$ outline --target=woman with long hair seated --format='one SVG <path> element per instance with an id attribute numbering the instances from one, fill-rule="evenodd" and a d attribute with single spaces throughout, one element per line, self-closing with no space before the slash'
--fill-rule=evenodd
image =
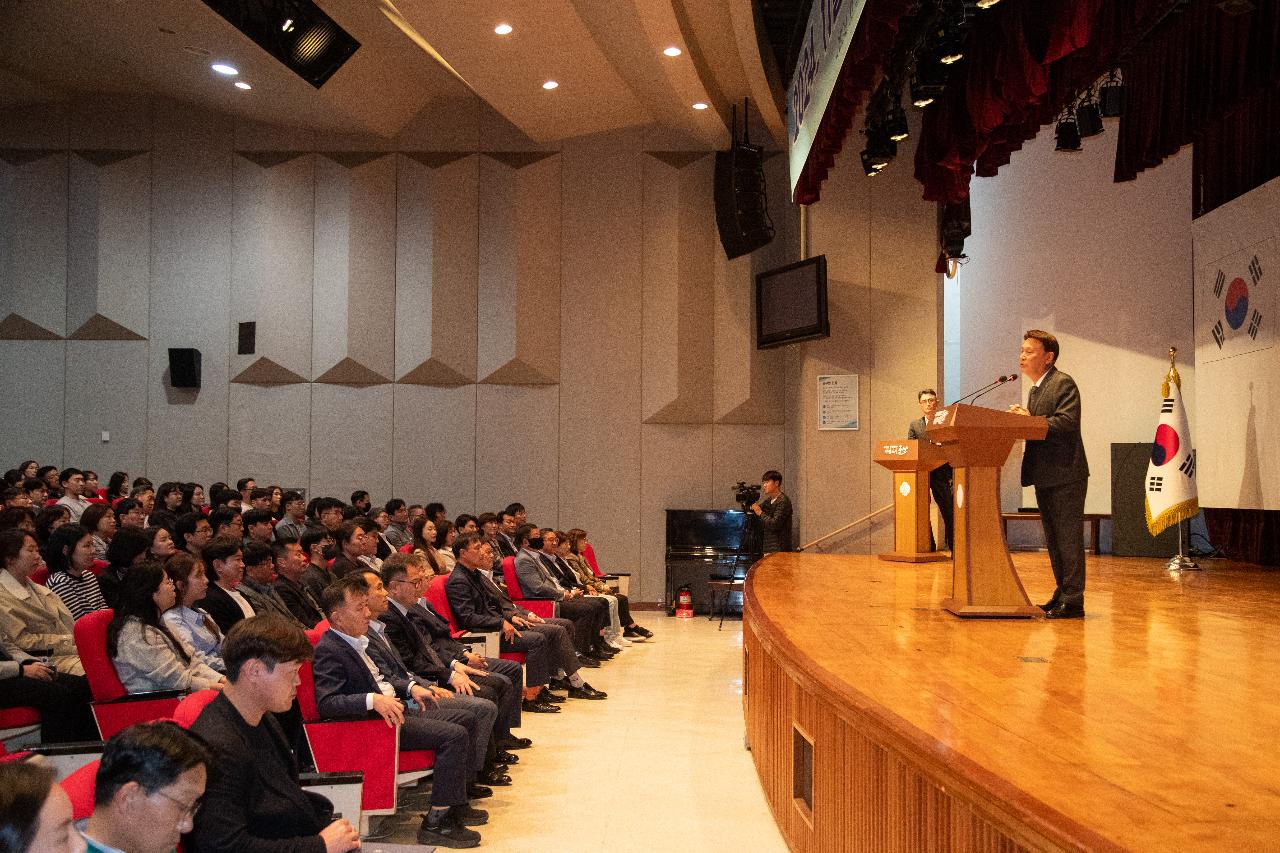
<path id="1" fill-rule="evenodd" d="M 120 586 L 128 572 L 133 566 L 146 560 L 151 541 L 141 529 L 121 526 L 108 545 L 107 556 L 108 565 L 98 577 L 100 587 L 108 606 L 114 607 Z"/>
<path id="2" fill-rule="evenodd" d="M 226 683 L 223 676 L 196 658 L 170 631 L 160 617 L 177 602 L 175 585 L 158 563 L 144 562 L 129 569 L 121 584 L 113 618 L 107 630 L 107 652 L 114 662 L 117 674 L 128 693 L 138 693 L 169 690 L 195 691 L 207 688 L 220 688 Z"/>
<path id="3" fill-rule="evenodd" d="M 82 515 L 80 523 L 92 535 L 92 546 L 94 559 L 105 561 L 109 544 L 117 529 L 117 525 L 113 509 L 107 504 L 95 504 L 85 509 Z"/>
<path id="4" fill-rule="evenodd" d="M 610 596 L 616 600 L 617 627 L 622 629 L 620 636 L 615 635 L 617 640 L 625 642 L 643 642 L 653 637 L 652 633 L 632 620 L 629 608 L 629 600 L 627 596 L 616 591 L 597 577 L 583 554 L 587 540 L 587 532 L 580 528 L 573 528 L 566 534 L 558 534 L 559 554 L 573 570 L 590 594 Z"/>
<path id="5" fill-rule="evenodd" d="M 84 676 L 84 671 L 73 636 L 74 618 L 57 594 L 28 578 L 41 563 L 41 556 L 34 536 L 25 530 L 14 528 L 0 531 L 0 628 L 14 645 L 32 658 L 47 664 L 61 674 Z"/>
<path id="6" fill-rule="evenodd" d="M 457 531 L 454 523 L 446 520 L 436 524 L 437 532 L 435 540 L 436 553 L 442 564 L 442 575 L 451 573 L 456 564 L 456 559 L 452 552 L 452 546 L 457 537 Z"/>
<path id="7" fill-rule="evenodd" d="M 438 575 L 450 573 L 444 568 L 444 561 L 435 546 L 437 531 L 434 523 L 429 517 L 424 516 L 414 520 L 411 526 L 412 538 L 408 553 L 422 553 L 425 557 L 432 573 Z"/>
<path id="8" fill-rule="evenodd" d="M 190 649 L 195 657 L 215 671 L 226 672 L 221 652 L 224 636 L 213 618 L 204 610 L 194 605 L 206 595 L 209 584 L 204 563 L 199 559 L 185 552 L 178 552 L 164 562 L 165 572 L 175 585 L 176 599 L 174 606 L 164 612 L 162 619 L 173 634 Z"/>
<path id="9" fill-rule="evenodd" d="M 88 530 L 79 524 L 69 523 L 54 531 L 42 549 L 42 555 L 49 572 L 46 586 L 56 593 L 76 620 L 90 612 L 107 609 L 107 605 L 96 577 L 91 570 L 93 559 L 92 536 Z"/>

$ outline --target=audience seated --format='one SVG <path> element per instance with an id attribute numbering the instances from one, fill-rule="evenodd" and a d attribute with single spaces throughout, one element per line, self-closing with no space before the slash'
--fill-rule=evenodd
<path id="1" fill-rule="evenodd" d="M 94 560 L 106 561 L 106 554 L 109 543 L 114 536 L 117 529 L 115 514 L 110 506 L 106 504 L 94 504 L 87 508 L 81 518 L 80 524 L 90 533 Z"/>
<path id="2" fill-rule="evenodd" d="M 74 467 L 69 467 L 60 472 L 60 486 L 64 494 L 58 499 L 57 504 L 66 507 L 69 512 L 69 521 L 78 523 L 83 513 L 91 504 L 83 494 L 85 487 L 84 472 Z"/>
<path id="3" fill-rule="evenodd" d="M 30 581 L 29 576 L 40 565 L 41 559 L 34 535 L 20 529 L 0 530 L 0 629 L 15 645 L 32 658 L 47 662 L 57 673 L 84 676 L 84 671 L 72 636 L 74 620 L 69 610 L 55 593 L 43 586 Z"/>
<path id="4" fill-rule="evenodd" d="M 340 552 L 329 567 L 333 575 L 340 579 L 349 573 L 362 571 L 366 567 L 360 558 L 366 555 L 365 525 L 357 520 L 343 521 L 334 538 Z"/>
<path id="5" fill-rule="evenodd" d="M 247 541 L 255 541 L 269 546 L 274 540 L 274 519 L 269 510 L 256 507 L 242 514 L 242 521 Z M 269 492 L 265 500 L 269 501 Z M 255 490 L 255 494 L 260 491 L 267 490 Z"/>
<path id="6" fill-rule="evenodd" d="M 410 529 L 409 511 L 405 501 L 401 499 L 395 498 L 386 503 L 384 509 L 388 517 L 388 522 L 383 534 L 391 546 L 397 550 L 413 541 Z"/>
<path id="7" fill-rule="evenodd" d="M 271 546 L 260 541 L 249 540 L 242 550 L 242 560 L 244 568 L 244 576 L 238 590 L 250 604 L 256 614 L 273 613 L 289 619 L 295 619 L 290 609 L 275 590 L 273 585 L 276 579 L 275 556 Z"/>
<path id="8" fill-rule="evenodd" d="M 143 532 L 149 538 L 148 559 L 162 562 L 174 554 L 177 550 L 170 530 L 161 523 L 165 521 L 161 516 L 161 511 L 154 511 L 148 520 L 155 526 L 148 526 Z M 173 525 L 173 521 L 169 519 L 169 526 Z M 164 515 L 168 515 L 167 511 Z"/>
<path id="9" fill-rule="evenodd" d="M 135 498 L 129 497 L 115 503 L 114 510 L 118 528 L 130 528 L 141 530 L 145 527 L 146 512 L 142 503 Z"/>
<path id="10" fill-rule="evenodd" d="M 66 506 L 54 504 L 36 510 L 34 524 L 35 532 L 38 542 L 42 543 L 48 540 L 53 531 L 70 522 L 70 511 Z"/>
<path id="11" fill-rule="evenodd" d="M 652 633 L 635 622 L 631 617 L 629 599 L 596 576 L 578 549 L 586 540 L 586 532 L 577 527 L 567 533 L 556 531 L 557 557 L 572 570 L 580 586 L 590 595 L 599 595 L 611 601 L 610 605 L 611 627 L 614 633 L 608 640 L 612 643 L 616 640 L 621 643 L 642 642 L 652 637 Z"/>
<path id="12" fill-rule="evenodd" d="M 174 530 L 174 537 L 176 545 L 182 550 L 198 558 L 202 557 L 202 550 L 213 537 L 212 525 L 202 512 L 197 510 L 181 514 L 176 520 Z"/>
<path id="13" fill-rule="evenodd" d="M 437 532 L 434 521 L 424 515 L 411 523 L 411 542 L 409 546 L 402 546 L 401 551 L 405 552 L 422 553 L 425 557 L 432 573 L 436 575 L 446 575 L 445 564 L 435 545 Z"/>
<path id="14" fill-rule="evenodd" d="M 224 636 L 213 618 L 196 604 L 205 598 L 209 583 L 205 566 L 201 560 L 189 554 L 180 552 L 170 557 L 164 564 L 165 572 L 174 583 L 176 594 L 175 605 L 164 612 L 162 619 L 172 634 L 190 650 L 193 657 L 215 671 L 225 674 L 225 666 L 221 654 Z"/>
<path id="15" fill-rule="evenodd" d="M 114 607 L 120 586 L 131 567 L 145 560 L 150 546 L 150 540 L 142 529 L 127 526 L 119 528 L 108 546 L 106 558 L 108 565 L 98 577 L 99 585 L 108 606 Z"/>
<path id="16" fill-rule="evenodd" d="M 277 541 L 282 541 L 287 539 L 300 540 L 307 528 L 307 524 L 305 511 L 306 503 L 303 497 L 299 492 L 293 490 L 282 493 L 281 500 L 282 515 L 274 529 L 274 533 Z"/>
<path id="17" fill-rule="evenodd" d="M 242 546 L 239 536 L 224 536 L 213 539 L 203 550 L 203 561 L 206 567 L 206 573 L 210 582 L 204 598 L 197 603 L 213 618 L 222 632 L 226 635 L 234 625 L 242 619 L 254 616 L 256 612 L 238 589 L 243 580 Z"/>
<path id="18" fill-rule="evenodd" d="M 302 629 L 290 621 L 270 615 L 241 621 L 228 634 L 222 650 L 229 681 L 223 691 L 202 712 L 190 729 L 204 740 L 215 757 L 202 808 L 197 812 L 191 838 L 198 853 L 345 853 L 360 846 L 356 829 L 346 819 L 333 819 L 333 805 L 323 797 L 303 790 L 298 783 L 298 763 L 274 714 L 287 712 L 294 704 L 301 665 L 312 658 L 312 648 Z"/>
<path id="19" fill-rule="evenodd" d="M 0 764 L 0 849 L 7 853 L 82 853 L 86 845 L 74 826 L 71 802 L 61 786 L 55 783 L 55 772 L 50 768 L 29 762 L 7 761 Z"/>
<path id="20" fill-rule="evenodd" d="M 305 628 L 312 628 L 323 619 L 322 607 L 303 581 L 309 567 L 308 558 L 302 547 L 297 541 L 285 540 L 276 543 L 273 549 L 273 559 L 276 575 L 273 587 L 276 594 L 296 620 Z"/>
<path id="21" fill-rule="evenodd" d="M 82 832 L 90 853 L 164 853 L 176 849 L 182 836 L 192 830 L 194 815 L 202 808 L 207 778 L 212 770 L 212 756 L 202 741 L 171 720 L 135 724 L 115 734 L 106 742 L 95 777 L 94 810 Z"/>
<path id="22" fill-rule="evenodd" d="M 87 679 L 82 676 L 58 674 L 47 664 L 34 658 L 14 643 L 4 632 L 0 630 L 0 708 L 33 707 L 40 711 L 41 737 L 45 743 L 89 741 L 98 739 L 98 731 L 89 704 L 92 698 Z"/>
<path id="23" fill-rule="evenodd" d="M 324 589 L 336 579 L 328 565 L 326 552 L 335 546 L 335 537 L 325 526 L 311 526 L 303 535 L 299 542 L 300 546 L 308 558 L 308 565 L 302 579 L 304 585 L 318 603 Z"/>
<path id="24" fill-rule="evenodd" d="M 58 595 L 75 619 L 95 610 L 107 609 L 107 605 L 97 578 L 91 570 L 94 561 L 91 534 L 79 524 L 70 523 L 53 532 L 41 551 L 44 561 L 49 573 L 46 586 Z"/>
<path id="25" fill-rule="evenodd" d="M 419 842 L 450 847 L 478 846 L 481 836 L 464 824 L 480 825 L 487 820 L 487 813 L 470 806 L 469 798 L 492 793 L 472 783 L 478 769 L 473 763 L 474 752 L 467 724 L 474 730 L 474 716 L 461 709 L 444 710 L 434 707 L 436 693 L 404 674 L 387 676 L 368 654 L 369 613 L 366 586 L 359 572 L 340 579 L 325 590 L 322 604 L 331 626 L 316 645 L 313 669 L 317 706 L 322 717 L 331 718 L 375 712 L 390 725 L 400 726 L 400 749 L 428 749 L 436 751 L 430 807 L 419 830 Z"/>
<path id="26" fill-rule="evenodd" d="M 172 690 L 188 692 L 209 688 L 220 688 L 224 682 L 223 676 L 202 662 L 190 648 L 173 635 L 161 616 L 176 604 L 176 587 L 161 566 L 153 562 L 145 562 L 131 568 L 121 584 L 112 620 L 107 629 L 107 653 L 113 659 L 118 678 L 130 694 Z"/>
<path id="27" fill-rule="evenodd" d="M 608 621 L 608 605 L 601 600 L 584 598 L 579 589 L 563 587 L 543 560 L 541 531 L 533 525 L 521 524 L 514 535 L 519 550 L 515 558 L 515 567 L 520 586 L 525 598 L 558 601 L 560 616 L 571 621 L 574 627 L 574 643 L 579 655 L 596 660 L 608 660 L 617 650 L 604 642 L 603 633 Z"/>

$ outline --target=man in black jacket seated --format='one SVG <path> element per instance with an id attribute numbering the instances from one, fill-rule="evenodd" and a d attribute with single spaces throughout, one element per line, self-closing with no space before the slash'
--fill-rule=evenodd
<path id="1" fill-rule="evenodd" d="M 496 658 L 487 658 L 471 651 L 453 638 L 449 624 L 422 595 L 427 579 L 419 555 L 395 554 L 383 562 L 382 578 L 389 597 L 388 609 L 379 619 L 384 626 L 386 635 L 410 671 L 423 673 L 443 665 L 447 681 L 440 683 L 458 693 L 482 697 L 495 703 L 500 711 L 494 734 L 500 750 L 528 748 L 532 741 L 512 736 L 511 729 L 520 727 L 521 716 L 520 687 L 523 683 L 522 667 L 518 662 Z M 515 755 L 497 756 L 498 761 L 510 764 L 519 761 Z"/>
<path id="2" fill-rule="evenodd" d="M 303 582 L 303 578 L 309 567 L 308 557 L 298 542 L 294 541 L 276 542 L 273 550 L 274 562 L 277 575 L 273 589 L 292 614 L 305 627 L 313 627 L 324 618 L 319 602 Z"/>
<path id="3" fill-rule="evenodd" d="M 466 826 L 487 823 L 488 813 L 470 806 L 469 798 L 492 796 L 492 790 L 472 783 L 478 768 L 472 764 L 473 746 L 468 731 L 475 728 L 475 715 L 461 708 L 437 708 L 434 692 L 403 672 L 387 677 L 368 654 L 369 615 L 367 585 L 362 576 L 354 572 L 325 589 L 321 603 L 331 627 L 316 644 L 313 671 L 317 707 L 322 718 L 329 719 L 375 712 L 390 725 L 400 727 L 401 750 L 434 750 L 436 758 L 431 789 L 431 805 L 418 831 L 419 843 L 450 847 L 474 847 L 480 843 L 480 835 Z"/>
<path id="4" fill-rule="evenodd" d="M 279 616 L 263 616 L 238 622 L 225 639 L 222 652 L 229 682 L 220 695 L 207 706 L 190 729 L 204 739 L 215 756 L 201 809 L 197 812 L 188 848 L 205 853 L 342 853 L 360 847 L 358 831 L 345 819 L 332 820 L 332 806 L 325 798 L 301 790 L 297 766 L 273 713 L 287 712 L 295 700 L 299 669 L 313 654 L 303 629 Z"/>

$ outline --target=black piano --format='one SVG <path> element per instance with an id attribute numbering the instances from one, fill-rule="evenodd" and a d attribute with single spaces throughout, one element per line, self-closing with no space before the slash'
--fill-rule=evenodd
<path id="1" fill-rule="evenodd" d="M 668 614 L 675 614 L 677 591 L 684 585 L 690 586 L 695 613 L 709 613 L 711 605 L 711 598 L 708 582 L 713 579 L 744 579 L 749 568 L 762 556 L 759 525 L 755 517 L 741 509 L 710 510 L 668 509 L 666 513 L 666 578 L 665 601 Z"/>

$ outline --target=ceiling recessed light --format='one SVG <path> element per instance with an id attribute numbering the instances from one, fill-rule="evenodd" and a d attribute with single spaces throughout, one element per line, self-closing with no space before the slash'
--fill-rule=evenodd
<path id="1" fill-rule="evenodd" d="M 693 109 L 698 110 L 704 110 L 708 109 L 708 105 L 703 102 L 697 102 L 692 105 Z"/>
<path id="2" fill-rule="evenodd" d="M 556 89 L 559 85 L 557 81 L 553 80 L 548 80 L 542 84 L 542 88 L 546 90 L 551 90 Z"/>
<path id="3" fill-rule="evenodd" d="M 217 73 L 229 76 L 236 76 L 239 72 L 235 67 L 224 63 L 215 63 L 210 67 Z"/>
<path id="4" fill-rule="evenodd" d="M 250 84 L 244 81 L 237 81 L 233 84 L 238 88 L 244 90 L 249 90 L 253 87 Z"/>
<path id="5" fill-rule="evenodd" d="M 663 52 L 667 57 L 679 57 L 682 53 L 680 48 L 675 46 L 666 47 Z"/>
<path id="6" fill-rule="evenodd" d="M 183 50 L 191 55 L 203 58 L 208 58 L 211 54 L 211 50 L 197 46 L 184 46 Z"/>
<path id="7" fill-rule="evenodd" d="M 513 31 L 513 27 L 509 24 L 505 23 L 501 23 L 494 27 L 494 32 L 499 35 L 504 36 L 509 34 Z"/>

